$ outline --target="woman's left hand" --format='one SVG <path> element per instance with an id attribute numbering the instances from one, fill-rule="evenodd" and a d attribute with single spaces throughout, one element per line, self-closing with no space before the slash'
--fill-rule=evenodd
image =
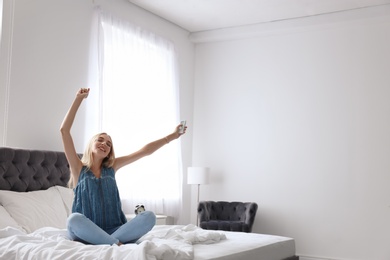
<path id="1" fill-rule="evenodd" d="M 175 133 L 178 134 L 178 138 L 179 137 L 184 134 L 186 133 L 187 127 L 188 126 L 184 126 L 184 131 L 181 131 L 182 125 L 183 124 L 179 124 L 175 129 Z"/>

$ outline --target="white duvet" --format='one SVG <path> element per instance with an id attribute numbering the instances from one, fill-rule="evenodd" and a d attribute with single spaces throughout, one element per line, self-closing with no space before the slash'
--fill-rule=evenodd
<path id="1" fill-rule="evenodd" d="M 98 245 L 87 245 L 77 242 L 69 240 L 66 230 L 46 227 L 27 234 L 15 228 L 8 227 L 0 230 L 0 259 L 62 259 L 105 259 L 103 260 L 111 259 L 152 260 L 161 259 L 165 260 L 184 259 L 194 259 L 193 244 L 205 244 L 216 243 L 227 238 L 223 232 L 204 230 L 193 225 L 179 226 L 160 225 L 162 226 L 156 226 L 147 234 L 141 238 L 139 244 L 128 244 L 120 246 Z"/>

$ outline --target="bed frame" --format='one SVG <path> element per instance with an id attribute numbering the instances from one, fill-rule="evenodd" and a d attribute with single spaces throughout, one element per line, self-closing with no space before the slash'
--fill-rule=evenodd
<path id="1" fill-rule="evenodd" d="M 18 149 L 6 147 L 0 147 L 0 190 L 5 190 L 23 192 L 41 190 L 45 190 L 55 185 L 66 186 L 70 176 L 70 172 L 67 160 L 65 156 L 64 152 L 49 151 L 41 150 L 34 150 Z"/>
<path id="2" fill-rule="evenodd" d="M 20 192 L 24 192 L 41 190 L 45 190 L 53 186 L 57 185 L 66 187 L 69 180 L 70 174 L 69 166 L 66 158 L 64 152 L 41 150 L 35 150 L 21 149 L 6 147 L 0 147 L 0 190 L 4 190 Z M 294 256 L 282 260 L 299 260 L 299 256 Z"/>

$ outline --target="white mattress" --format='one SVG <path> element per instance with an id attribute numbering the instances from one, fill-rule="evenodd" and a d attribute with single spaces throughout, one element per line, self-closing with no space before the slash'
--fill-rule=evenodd
<path id="1" fill-rule="evenodd" d="M 197 260 L 212 259 L 235 260 L 239 259 L 252 260 L 282 260 L 295 254 L 294 240 L 290 238 L 251 233 L 231 232 L 204 230 L 192 225 L 180 226 L 161 225 L 156 227 L 142 238 L 139 244 L 127 244 L 122 246 L 96 245 L 86 245 L 68 239 L 66 230 L 55 228 L 45 227 L 28 234 L 16 228 L 8 227 L 0 230 L 0 259 L 94 259 L 153 260 L 188 260 L 193 259 Z"/>
<path id="2" fill-rule="evenodd" d="M 235 260 L 239 259 L 252 260 L 281 260 L 295 255 L 295 243 L 294 239 L 286 237 L 268 235 L 251 233 L 233 232 L 225 232 L 227 239 L 212 245 L 213 246 L 201 244 L 194 245 L 194 259 L 199 260 L 212 259 Z"/>

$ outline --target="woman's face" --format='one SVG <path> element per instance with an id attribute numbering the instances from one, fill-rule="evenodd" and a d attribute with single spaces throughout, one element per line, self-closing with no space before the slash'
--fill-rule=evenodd
<path id="1" fill-rule="evenodd" d="M 112 141 L 109 135 L 105 134 L 101 134 L 95 139 L 94 144 L 93 150 L 94 154 L 96 154 L 102 157 L 103 158 L 107 157 L 111 150 L 112 145 Z"/>

